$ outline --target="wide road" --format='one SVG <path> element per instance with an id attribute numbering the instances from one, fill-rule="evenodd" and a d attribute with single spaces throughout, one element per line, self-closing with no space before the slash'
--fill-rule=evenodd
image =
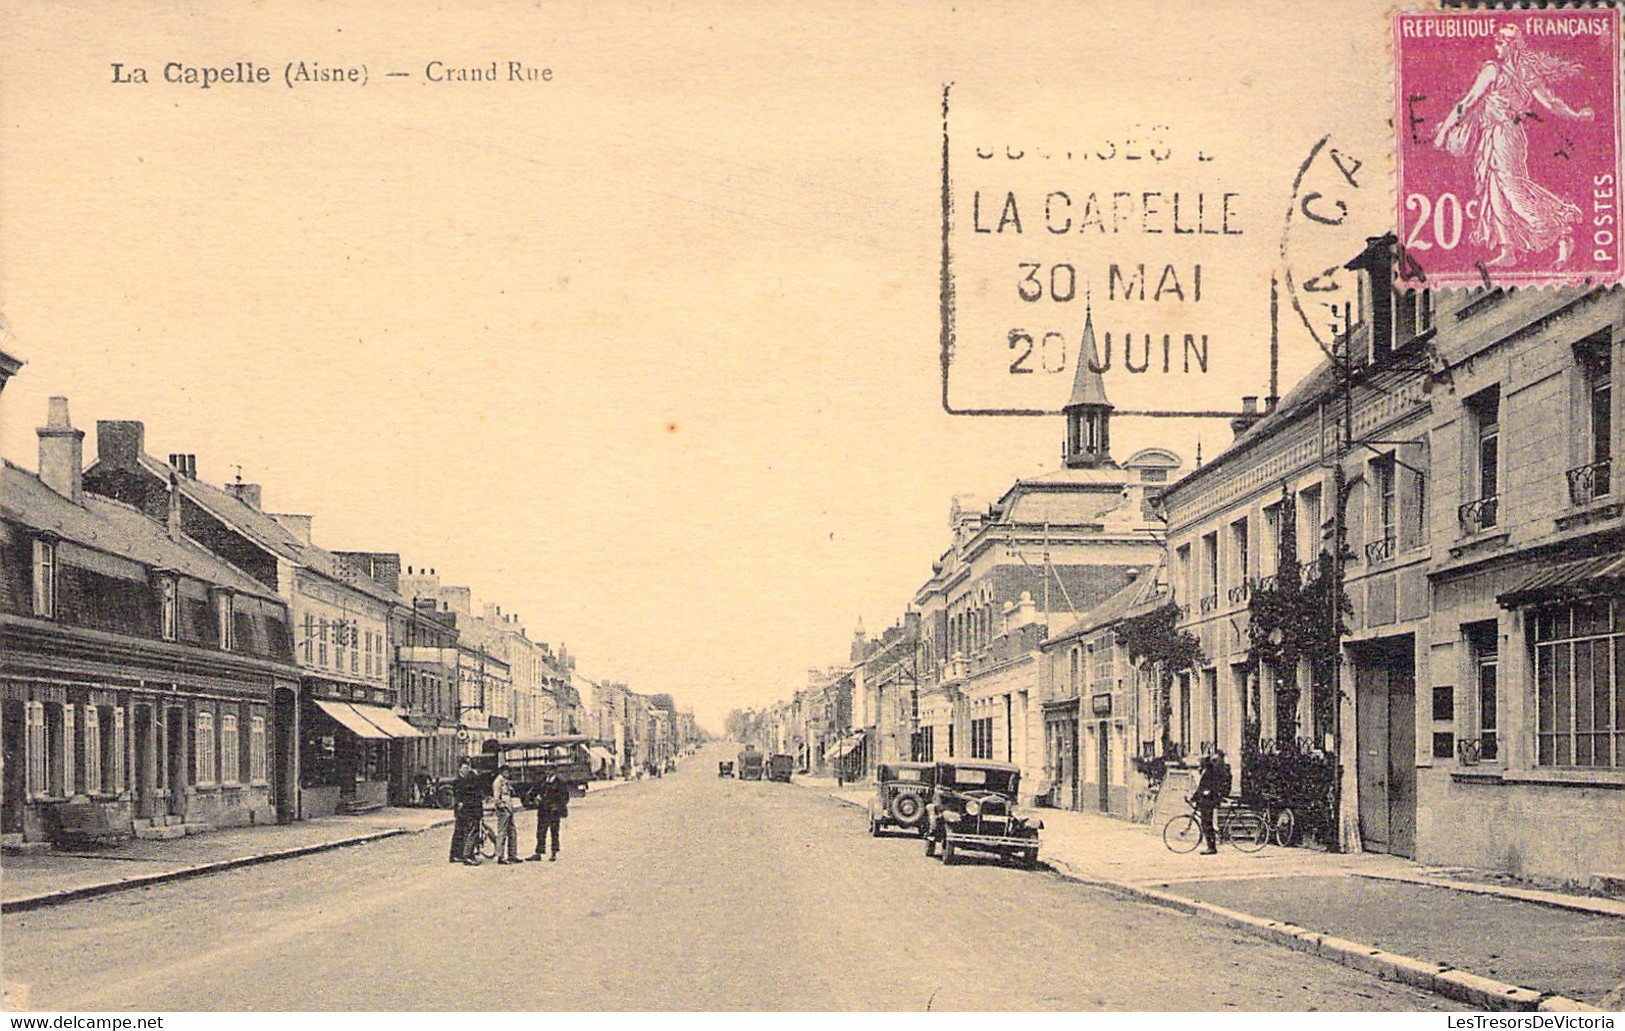
<path id="1" fill-rule="evenodd" d="M 1432 995 L 1391 984 L 1197 920 L 1068 882 L 1054 874 L 967 863 L 943 868 L 912 838 L 870 839 L 862 812 L 800 786 L 717 779 L 717 749 L 689 762 L 678 774 L 587 796 L 571 806 L 560 862 L 470 868 L 446 862 L 447 831 L 406 837 L 3 918 L 4 977 L 26 986 L 32 1008 L 75 1010 L 609 1010 L 1455 1009 Z M 522 854 L 533 824 L 521 824 Z"/>

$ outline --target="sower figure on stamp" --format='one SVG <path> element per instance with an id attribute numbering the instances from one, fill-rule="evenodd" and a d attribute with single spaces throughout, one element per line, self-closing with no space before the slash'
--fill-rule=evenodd
<path id="1" fill-rule="evenodd" d="M 484 794 L 483 784 L 468 761 L 464 760 L 459 767 L 458 775 L 454 783 L 454 810 L 455 820 L 449 855 L 449 862 L 460 862 L 470 865 L 480 865 L 476 857 Z"/>
<path id="2" fill-rule="evenodd" d="M 1524 123 L 1533 116 L 1531 101 L 1552 113 L 1571 120 L 1590 120 L 1594 115 L 1590 108 L 1575 110 L 1552 92 L 1553 84 L 1581 73 L 1581 66 L 1560 57 L 1527 48 L 1521 30 L 1508 24 L 1495 33 L 1495 59 L 1484 64 L 1474 84 L 1441 123 L 1433 143 L 1455 157 L 1472 156 L 1477 209 L 1470 237 L 1477 244 L 1496 247 L 1499 253 L 1486 263 L 1491 267 L 1514 266 L 1519 255 L 1557 247 L 1556 265 L 1565 266 L 1574 249 L 1574 227 L 1582 218 L 1579 206 L 1533 181 L 1528 164 L 1528 137 Z"/>
<path id="3" fill-rule="evenodd" d="M 551 851 L 548 857 L 549 861 L 556 861 L 560 846 L 560 821 L 568 815 L 570 787 L 558 777 L 557 772 L 550 770 L 544 780 L 535 790 L 534 799 L 537 810 L 537 822 L 535 851 L 526 861 L 539 861 L 542 857 L 547 835 L 551 834 Z"/>
<path id="4" fill-rule="evenodd" d="M 1203 855 L 1217 853 L 1214 817 L 1216 808 L 1229 795 L 1232 784 L 1231 772 L 1222 750 L 1216 750 L 1201 761 L 1199 780 L 1192 800 L 1199 813 L 1201 833 L 1206 845 Z"/>

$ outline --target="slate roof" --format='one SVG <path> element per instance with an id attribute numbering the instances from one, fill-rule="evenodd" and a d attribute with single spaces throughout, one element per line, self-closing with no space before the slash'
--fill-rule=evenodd
<path id="1" fill-rule="evenodd" d="M 1126 615 L 1145 600 L 1157 594 L 1157 565 L 1140 566 L 1138 576 L 1131 582 L 1082 615 L 1079 619 L 1050 637 L 1049 642 L 1058 641 L 1100 628 Z"/>
<path id="2" fill-rule="evenodd" d="M 0 477 L 0 514 L 8 520 L 91 550 L 121 557 L 155 569 L 172 570 L 196 579 L 269 600 L 282 601 L 274 592 L 190 539 L 174 540 L 163 526 L 129 505 L 86 492 L 83 505 L 77 505 L 41 482 L 38 476 L 5 461 Z"/>

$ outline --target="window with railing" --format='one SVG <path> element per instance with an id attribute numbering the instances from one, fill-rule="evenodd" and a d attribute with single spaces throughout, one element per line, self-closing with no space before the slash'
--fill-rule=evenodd
<path id="1" fill-rule="evenodd" d="M 1469 535 L 1498 526 L 1499 487 L 1499 386 L 1492 386 L 1469 398 L 1465 405 L 1471 429 L 1471 460 L 1468 466 L 1470 495 L 1457 509 L 1462 535 Z"/>
<path id="2" fill-rule="evenodd" d="M 1375 457 L 1369 464 L 1372 487 L 1372 538 L 1365 547 L 1366 560 L 1374 563 L 1392 560 L 1396 551 L 1397 505 L 1395 456 L 1391 453 Z"/>
<path id="3" fill-rule="evenodd" d="M 1499 757 L 1499 657 L 1498 624 L 1493 620 L 1464 626 L 1469 652 L 1476 707 L 1477 729 L 1477 759 L 1494 761 Z"/>
<path id="4" fill-rule="evenodd" d="M 1625 767 L 1625 699 L 1620 698 L 1625 674 L 1625 600 L 1601 598 L 1538 609 L 1535 618 L 1536 761 L 1538 766 Z"/>
<path id="5" fill-rule="evenodd" d="M 1579 353 L 1580 364 L 1584 379 L 1582 416 L 1585 432 L 1585 463 L 1567 471 L 1567 480 L 1572 504 L 1583 505 L 1611 494 L 1612 404 L 1611 377 L 1612 358 L 1610 334 L 1606 332 L 1581 346 Z"/>
<path id="6" fill-rule="evenodd" d="M 1232 523 L 1230 530 L 1231 539 L 1230 549 L 1232 568 L 1231 601 L 1244 600 L 1235 597 L 1235 588 L 1245 588 L 1253 574 L 1249 542 L 1249 520 L 1244 517 Z"/>
<path id="7" fill-rule="evenodd" d="M 1201 573 L 1202 578 L 1200 599 L 1201 611 L 1205 613 L 1214 610 L 1217 606 L 1219 591 L 1219 548 L 1217 531 L 1203 535 L 1201 539 L 1201 560 L 1202 564 Z"/>

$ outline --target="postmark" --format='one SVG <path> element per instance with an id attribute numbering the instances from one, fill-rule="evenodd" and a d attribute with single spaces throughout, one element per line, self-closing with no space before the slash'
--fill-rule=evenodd
<path id="1" fill-rule="evenodd" d="M 1393 16 L 1398 241 L 1417 277 L 1435 288 L 1617 284 L 1625 273 L 1620 236 L 1620 15 L 1617 10 L 1564 8 L 1539 10 L 1487 10 L 1447 13 L 1399 12 Z"/>

